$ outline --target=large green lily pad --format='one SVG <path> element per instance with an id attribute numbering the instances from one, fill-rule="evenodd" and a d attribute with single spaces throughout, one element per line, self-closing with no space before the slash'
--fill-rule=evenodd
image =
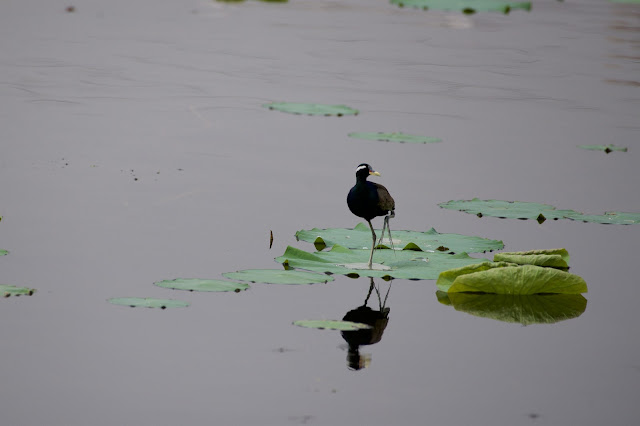
<path id="1" fill-rule="evenodd" d="M 319 283 L 324 283 L 335 280 L 334 278 L 325 274 L 321 274 L 312 272 L 297 271 L 291 270 L 261 269 L 250 269 L 234 272 L 230 272 L 222 274 L 226 278 L 242 281 L 257 282 L 271 284 L 278 284 L 299 285 Z"/>
<path id="2" fill-rule="evenodd" d="M 401 133 L 402 132 L 393 133 L 371 132 L 355 132 L 347 134 L 350 137 L 360 139 L 402 143 L 411 143 L 420 144 L 437 143 L 442 141 L 441 139 L 433 137 L 424 136 Z"/>
<path id="3" fill-rule="evenodd" d="M 521 265 L 527 264 L 546 267 L 561 268 L 568 268 L 570 257 L 566 249 L 560 248 L 562 249 L 552 249 L 534 250 L 522 252 L 510 252 L 496 253 L 494 256 L 494 262 L 509 262 Z"/>
<path id="4" fill-rule="evenodd" d="M 615 151 L 623 152 L 627 152 L 629 148 L 625 147 L 621 147 L 610 144 L 608 145 L 578 145 L 578 149 L 579 148 L 587 150 L 591 150 L 602 151 L 608 154 L 609 153 Z"/>
<path id="5" fill-rule="evenodd" d="M 511 266 L 516 266 L 515 264 L 506 262 L 495 262 L 485 261 L 485 262 L 468 265 L 453 269 L 444 271 L 440 273 L 437 279 L 436 284 L 439 290 L 443 292 L 448 292 L 454 281 L 460 276 L 484 271 L 495 268 L 499 268 Z"/>
<path id="6" fill-rule="evenodd" d="M 438 300 L 445 305 L 451 305 L 458 311 L 465 312 L 472 315 L 510 323 L 519 323 L 524 325 L 539 324 L 550 324 L 578 317 L 585 311 L 588 302 L 581 294 L 551 294 L 517 295 L 465 293 L 448 293 L 437 291 Z"/>
<path id="7" fill-rule="evenodd" d="M 187 307 L 191 304 L 189 302 L 171 299 L 142 298 L 134 297 L 127 297 L 125 298 L 114 298 L 108 299 L 108 302 L 113 304 L 134 307 L 159 308 L 163 309 L 181 307 Z"/>
<path id="8" fill-rule="evenodd" d="M 12 286 L 14 285 L 8 285 L 0 284 L 0 296 L 5 297 L 25 295 L 29 295 L 30 296 L 34 294 L 36 290 L 31 288 Z"/>
<path id="9" fill-rule="evenodd" d="M 9 252 L 9 251 L 1 249 L 0 250 L 0 256 L 3 256 L 8 254 Z"/>
<path id="10" fill-rule="evenodd" d="M 284 112 L 295 114 L 311 115 L 332 116 L 357 115 L 360 111 L 343 105 L 328 105 L 320 104 L 302 103 L 280 102 L 273 102 L 275 103 L 264 104 L 263 107 Z"/>
<path id="11" fill-rule="evenodd" d="M 535 294 L 578 294 L 587 292 L 586 282 L 581 277 L 561 270 L 530 265 L 511 266 L 492 268 L 480 272 L 459 274 L 448 289 L 448 293 L 463 292 L 473 292 L 522 295 Z"/>
<path id="12" fill-rule="evenodd" d="M 395 4 L 401 7 L 412 7 L 427 10 L 460 11 L 466 14 L 471 14 L 483 11 L 495 11 L 507 13 L 514 9 L 531 10 L 531 2 L 514 2 L 498 0 L 391 0 L 391 4 Z"/>
<path id="13" fill-rule="evenodd" d="M 370 325 L 359 323 L 347 321 L 329 320 L 299 320 L 293 322 L 294 325 L 307 328 L 323 329 L 345 331 L 354 331 L 373 328 Z"/>
<path id="14" fill-rule="evenodd" d="M 373 257 L 374 264 L 372 269 L 367 268 L 370 250 L 349 249 L 339 245 L 334 245 L 330 251 L 311 253 L 294 247 L 288 246 L 284 254 L 274 260 L 287 267 L 327 273 L 346 275 L 353 277 L 363 276 L 368 277 L 412 279 L 436 279 L 442 271 L 474 263 L 486 261 L 486 259 L 478 259 L 469 257 L 465 252 L 453 255 L 439 252 L 428 253 L 420 251 L 406 250 L 376 250 Z"/>
<path id="15" fill-rule="evenodd" d="M 204 279 L 190 278 L 188 279 L 182 278 L 170 280 L 165 280 L 153 283 L 160 287 L 181 290 L 205 292 L 238 292 L 246 290 L 251 287 L 247 284 L 221 280 L 209 279 Z"/>
<path id="16" fill-rule="evenodd" d="M 480 217 L 489 216 L 501 218 L 522 219 L 534 219 L 541 223 L 548 219 L 569 219 L 579 221 L 607 224 L 620 224 L 627 225 L 640 223 L 640 213 L 614 212 L 608 212 L 602 215 L 586 215 L 573 210 L 558 210 L 554 206 L 532 202 L 493 200 L 481 200 L 477 198 L 469 200 L 452 200 L 444 203 L 440 203 L 439 206 L 446 209 L 457 210 L 476 215 Z"/>
<path id="17" fill-rule="evenodd" d="M 432 228 L 424 232 L 400 230 L 391 230 L 393 245 L 396 249 L 415 250 L 421 250 L 427 252 L 437 251 L 458 253 L 463 252 L 472 253 L 499 250 L 505 246 L 502 241 L 457 234 L 441 234 Z M 371 232 L 369 226 L 360 222 L 354 229 L 337 228 L 302 230 L 296 232 L 295 237 L 299 240 L 314 243 L 319 250 L 323 245 L 328 246 L 340 245 L 352 249 L 370 249 L 372 241 Z M 382 242 L 381 247 L 390 249 L 390 241 L 386 237 Z M 381 230 L 376 230 L 377 234 L 381 236 Z"/>

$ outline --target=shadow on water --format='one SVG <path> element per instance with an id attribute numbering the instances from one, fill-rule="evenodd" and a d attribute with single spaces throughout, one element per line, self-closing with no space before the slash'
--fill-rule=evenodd
<path id="1" fill-rule="evenodd" d="M 372 328 L 353 331 L 345 331 L 341 332 L 342 336 L 348 345 L 347 365 L 350 370 L 360 370 L 369 366 L 371 362 L 371 354 L 360 354 L 360 346 L 372 345 L 380 342 L 389 320 L 390 307 L 385 306 L 390 292 L 392 281 L 390 281 L 383 300 L 379 287 L 371 276 L 368 293 L 362 305 L 354 309 L 347 312 L 342 321 L 348 321 L 370 325 Z M 375 290 L 378 301 L 378 309 L 375 310 L 367 306 L 370 298 Z"/>

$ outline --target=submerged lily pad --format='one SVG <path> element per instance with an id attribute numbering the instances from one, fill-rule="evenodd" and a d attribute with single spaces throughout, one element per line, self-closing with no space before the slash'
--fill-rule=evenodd
<path id="1" fill-rule="evenodd" d="M 154 284 L 160 287 L 181 290 L 207 292 L 238 292 L 249 289 L 251 287 L 247 284 L 221 280 L 207 279 L 189 279 L 179 278 L 179 279 L 159 281 Z"/>
<path id="2" fill-rule="evenodd" d="M 9 251 L 1 249 L 0 250 L 0 256 L 3 256 L 8 254 L 9 252 Z"/>
<path id="3" fill-rule="evenodd" d="M 191 304 L 189 302 L 171 299 L 142 298 L 134 297 L 128 297 L 124 298 L 112 298 L 107 301 L 113 304 L 134 307 L 159 308 L 163 309 L 168 308 L 187 307 Z"/>
<path id="4" fill-rule="evenodd" d="M 558 210 L 554 206 L 532 202 L 493 200 L 482 200 L 475 198 L 471 200 L 452 200 L 438 205 L 442 208 L 461 211 L 472 214 L 476 214 L 478 217 L 489 216 L 501 218 L 522 219 L 534 219 L 541 223 L 548 219 L 569 219 L 579 221 L 607 224 L 620 224 L 627 225 L 640 223 L 640 213 L 616 212 L 607 212 L 602 215 L 588 215 L 572 210 Z"/>
<path id="5" fill-rule="evenodd" d="M 411 250 L 421 250 L 427 252 L 452 252 L 456 253 L 465 252 L 469 253 L 490 251 L 503 249 L 504 245 L 502 241 L 457 234 L 441 234 L 432 228 L 424 232 L 400 230 L 391 230 L 393 245 L 396 249 Z M 296 239 L 312 243 L 319 249 L 324 245 L 329 246 L 339 245 L 353 249 L 370 249 L 372 241 L 371 232 L 369 226 L 360 222 L 354 229 L 337 228 L 302 230 L 295 232 Z M 381 248 L 390 248 L 390 241 L 386 237 L 381 244 Z M 376 230 L 377 234 L 381 236 L 381 230 Z"/>
<path id="6" fill-rule="evenodd" d="M 539 324 L 550 324 L 578 317 L 585 311 L 588 302 L 581 294 L 551 294 L 517 295 L 465 293 L 446 293 L 438 290 L 436 293 L 439 303 L 452 306 L 458 311 L 465 312 L 472 315 L 510 323 L 519 323 L 524 325 Z"/>
<path id="7" fill-rule="evenodd" d="M 570 294 L 587 293 L 587 283 L 579 276 L 553 268 L 547 268 L 531 265 L 522 266 L 510 266 L 499 268 L 492 268 L 484 271 L 468 274 L 459 275 L 448 289 L 448 293 L 465 292 L 473 292 L 522 295 L 537 294 L 551 294 L 555 293 Z"/>
<path id="8" fill-rule="evenodd" d="M 460 11 L 466 14 L 471 14 L 482 11 L 495 11 L 507 13 L 514 9 L 521 9 L 531 11 L 531 2 L 514 2 L 498 0 L 391 0 L 391 4 L 396 4 L 400 7 L 412 7 L 427 10 Z"/>
<path id="9" fill-rule="evenodd" d="M 31 288 L 21 287 L 17 287 L 12 285 L 8 285 L 0 284 L 0 296 L 7 297 L 13 296 L 28 295 L 30 296 L 34 294 L 36 290 Z"/>
<path id="10" fill-rule="evenodd" d="M 323 329 L 345 331 L 354 331 L 373 328 L 370 325 L 359 323 L 347 321 L 329 320 L 299 320 L 293 322 L 294 325 L 307 328 Z"/>
<path id="11" fill-rule="evenodd" d="M 360 111 L 343 105 L 329 105 L 321 104 L 301 103 L 279 102 L 275 102 L 262 105 L 267 108 L 284 112 L 295 114 L 331 116 L 357 115 Z"/>
<path id="12" fill-rule="evenodd" d="M 288 267 L 326 273 L 346 275 L 353 277 L 363 276 L 369 277 L 413 279 L 436 279 L 442 271 L 474 263 L 486 261 L 486 259 L 478 259 L 469 257 L 466 253 L 461 253 L 452 255 L 439 252 L 428 253 L 419 251 L 407 250 L 398 251 L 390 250 L 376 250 L 373 257 L 374 264 L 372 269 L 368 269 L 367 264 L 371 250 L 363 250 L 349 249 L 339 245 L 334 245 L 330 251 L 311 253 L 294 247 L 288 246 L 284 254 L 274 260 Z"/>
<path id="13" fill-rule="evenodd" d="M 424 144 L 441 142 L 442 140 L 438 138 L 417 135 L 405 134 L 400 132 L 396 133 L 368 132 L 355 132 L 347 134 L 349 137 L 361 139 L 383 141 L 387 142 L 410 143 Z"/>
<path id="14" fill-rule="evenodd" d="M 587 150 L 593 150 L 602 151 L 608 154 L 609 153 L 615 151 L 623 152 L 627 152 L 629 148 L 625 147 L 619 147 L 612 144 L 608 144 L 610 145 L 578 145 L 578 149 L 579 148 Z"/>
<path id="15" fill-rule="evenodd" d="M 310 272 L 287 270 L 265 269 L 252 269 L 234 272 L 230 272 L 222 274 L 226 278 L 242 281 L 257 282 L 271 284 L 281 284 L 298 285 L 320 283 L 326 283 L 335 279 L 324 274 Z"/>
<path id="16" fill-rule="evenodd" d="M 509 262 L 521 265 L 527 264 L 545 267 L 562 268 L 568 268 L 568 265 L 570 257 L 566 249 L 547 249 L 543 250 L 534 250 L 522 252 L 508 252 L 498 253 L 494 255 L 494 262 Z"/>

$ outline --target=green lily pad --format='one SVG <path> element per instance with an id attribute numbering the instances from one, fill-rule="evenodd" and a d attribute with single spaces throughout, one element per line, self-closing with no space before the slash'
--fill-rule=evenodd
<path id="1" fill-rule="evenodd" d="M 398 251 L 392 250 L 376 250 L 373 257 L 374 264 L 372 269 L 368 269 L 367 264 L 371 250 L 363 250 L 349 249 L 339 245 L 334 245 L 330 251 L 311 253 L 294 247 L 288 246 L 284 254 L 274 260 L 287 267 L 327 273 L 346 275 L 353 277 L 363 276 L 368 277 L 414 279 L 436 279 L 442 271 L 474 263 L 486 261 L 486 259 L 478 259 L 469 257 L 465 252 L 453 255 L 439 252 L 428 253 L 419 251 L 407 250 Z"/>
<path id="2" fill-rule="evenodd" d="M 618 224 L 627 225 L 640 223 L 640 213 L 618 212 L 607 212 L 602 215 L 588 215 L 572 210 L 559 210 L 550 205 L 531 202 L 492 200 L 482 200 L 475 198 L 471 200 L 452 200 L 438 205 L 442 208 L 461 211 L 472 214 L 476 214 L 478 217 L 489 216 L 501 218 L 522 219 L 534 219 L 541 223 L 548 219 L 569 219 L 579 221 L 607 224 Z"/>
<path id="3" fill-rule="evenodd" d="M 323 329 L 345 331 L 355 331 L 365 329 L 369 329 L 373 328 L 370 325 L 359 323 L 347 321 L 329 320 L 299 320 L 293 322 L 294 325 L 307 328 Z"/>
<path id="4" fill-rule="evenodd" d="M 8 254 L 9 252 L 9 251 L 1 249 L 0 250 L 0 256 L 3 256 Z"/>
<path id="5" fill-rule="evenodd" d="M 442 252 L 467 253 L 492 251 L 501 249 L 505 246 L 502 241 L 457 234 L 441 234 L 432 228 L 425 232 L 398 230 L 392 230 L 393 245 L 396 249 L 411 250 L 419 250 L 427 252 L 438 251 Z M 361 222 L 352 229 L 338 228 L 302 230 L 295 232 L 296 240 L 314 243 L 319 250 L 323 245 L 328 246 L 340 245 L 352 249 L 370 249 L 372 240 L 371 233 L 369 226 Z M 382 248 L 390 248 L 390 241 L 386 237 L 380 246 Z M 381 236 L 381 230 L 376 230 L 377 234 Z"/>
<path id="6" fill-rule="evenodd" d="M 226 278 L 242 281 L 257 282 L 271 284 L 281 284 L 298 285 L 320 283 L 325 283 L 331 281 L 335 278 L 322 274 L 310 272 L 287 270 L 265 269 L 251 269 L 234 272 L 230 272 L 222 274 Z"/>
<path id="7" fill-rule="evenodd" d="M 579 148 L 587 150 L 593 150 L 602 151 L 608 154 L 609 153 L 614 151 L 627 152 L 629 148 L 625 147 L 619 147 L 612 144 L 608 144 L 610 145 L 578 145 L 578 149 Z"/>
<path id="8" fill-rule="evenodd" d="M 519 323 L 524 325 L 539 324 L 550 324 L 578 317 L 585 311 L 588 302 L 581 294 L 546 294 L 524 295 L 489 294 L 467 293 L 447 293 L 437 290 L 438 301 L 443 304 L 452 306 L 458 311 L 465 312 L 472 315 L 510 323 Z"/>
<path id="9" fill-rule="evenodd" d="M 606 224 L 618 224 L 623 225 L 640 224 L 640 213 L 618 212 L 607 212 L 602 215 L 588 215 L 576 212 L 570 214 L 566 217 L 571 220 L 595 223 Z"/>
<path id="10" fill-rule="evenodd" d="M 319 104 L 301 103 L 279 102 L 273 102 L 275 103 L 264 104 L 263 107 L 284 112 L 295 114 L 331 116 L 357 115 L 360 111 L 343 105 L 329 105 Z"/>
<path id="11" fill-rule="evenodd" d="M 515 264 L 504 262 L 495 262 L 485 261 L 485 262 L 468 265 L 441 272 L 437 279 L 436 284 L 439 290 L 443 292 L 448 292 L 451 287 L 458 276 L 480 272 L 495 268 L 499 268 L 511 266 L 516 266 Z"/>
<path id="12" fill-rule="evenodd" d="M 521 265 L 527 264 L 545 267 L 562 268 L 568 268 L 568 265 L 570 257 L 566 249 L 547 249 L 543 250 L 534 250 L 522 252 L 508 252 L 498 253 L 494 255 L 494 262 L 509 262 Z"/>
<path id="13" fill-rule="evenodd" d="M 134 297 L 128 297 L 124 298 L 112 298 L 107 301 L 113 304 L 134 307 L 159 308 L 163 309 L 168 308 L 187 307 L 191 304 L 189 302 L 171 299 L 142 298 Z"/>
<path id="14" fill-rule="evenodd" d="M 438 138 L 417 135 L 405 134 L 400 132 L 396 133 L 368 132 L 355 132 L 347 134 L 349 137 L 368 140 L 373 140 L 389 142 L 408 143 L 424 144 L 441 142 L 442 140 Z"/>
<path id="15" fill-rule="evenodd" d="M 412 7 L 427 10 L 460 11 L 466 14 L 471 14 L 482 11 L 495 11 L 502 12 L 506 14 L 514 9 L 531 10 L 531 2 L 513 2 L 497 0 L 391 0 L 391 4 L 395 4 L 401 7 Z"/>
<path id="16" fill-rule="evenodd" d="M 463 292 L 473 292 L 522 295 L 535 294 L 551 294 L 555 293 L 570 294 L 587 293 L 587 283 L 579 276 L 553 268 L 547 268 L 531 265 L 524 265 L 512 267 L 494 268 L 479 272 L 469 274 L 459 275 L 448 289 L 448 293 Z"/>
<path id="17" fill-rule="evenodd" d="M 247 284 L 221 280 L 207 279 L 190 279 L 178 278 L 180 279 L 166 280 L 154 283 L 157 286 L 171 289 L 192 291 L 207 292 L 238 292 L 249 289 L 251 287 Z"/>
<path id="18" fill-rule="evenodd" d="M 9 297 L 13 295 L 15 296 L 26 295 L 30 296 L 34 294 L 36 290 L 31 288 L 21 287 L 17 287 L 12 285 L 8 285 L 0 284 L 0 295 L 4 297 Z"/>

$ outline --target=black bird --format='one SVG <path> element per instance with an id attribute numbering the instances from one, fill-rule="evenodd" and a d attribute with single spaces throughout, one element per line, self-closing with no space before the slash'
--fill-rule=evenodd
<path id="1" fill-rule="evenodd" d="M 379 173 L 374 171 L 370 165 L 363 163 L 358 166 L 356 170 L 356 183 L 351 189 L 347 197 L 347 201 L 349 209 L 354 215 L 366 219 L 371 229 L 373 241 L 368 266 L 370 270 L 372 267 L 372 262 L 373 252 L 376 245 L 376 234 L 370 220 L 378 216 L 385 216 L 381 239 L 384 237 L 384 229 L 389 229 L 388 221 L 395 216 L 395 202 L 385 187 L 379 184 L 367 181 L 369 175 L 381 176 Z M 390 230 L 389 231 L 389 238 L 392 242 Z"/>

